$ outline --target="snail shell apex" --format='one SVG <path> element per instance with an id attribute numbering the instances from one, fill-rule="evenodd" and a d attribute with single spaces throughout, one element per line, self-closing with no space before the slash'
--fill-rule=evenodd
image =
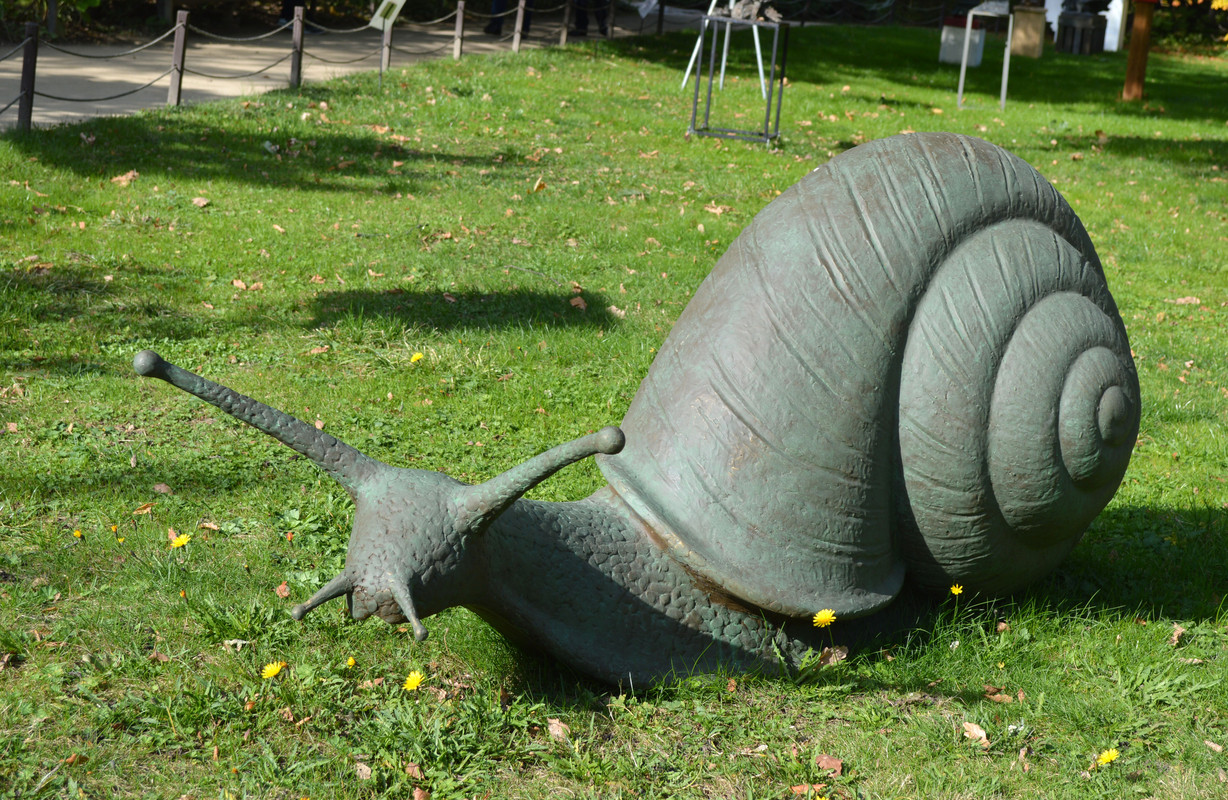
<path id="1" fill-rule="evenodd" d="M 1138 431 L 1139 387 L 1126 334 L 1086 230 L 1058 192 L 1027 163 L 987 142 L 957 134 L 904 135 L 856 147 L 808 175 L 757 214 L 704 281 L 668 337 L 621 424 L 628 441 L 621 454 L 597 457 L 606 479 L 682 563 L 735 597 L 771 611 L 801 617 L 826 607 L 847 618 L 874 612 L 897 596 L 906 573 L 924 585 L 944 588 L 956 582 L 980 591 L 1009 592 L 1048 572 L 1068 553 L 1120 484 Z"/>

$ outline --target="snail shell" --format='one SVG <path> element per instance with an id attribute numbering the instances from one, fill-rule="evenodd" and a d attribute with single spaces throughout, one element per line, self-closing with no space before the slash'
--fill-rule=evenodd
<path id="1" fill-rule="evenodd" d="M 976 138 L 942 133 L 899 136 L 857 147 L 803 178 L 755 217 L 704 281 L 669 335 L 622 423 L 628 445 L 620 454 L 597 457 L 604 475 L 674 557 L 721 591 L 763 608 L 797 617 L 830 607 L 843 617 L 870 614 L 895 598 L 907 573 L 924 586 L 1008 592 L 1047 573 L 1071 550 L 1122 480 L 1139 427 L 1139 386 L 1126 334 L 1086 230 L 1054 187 L 1021 159 Z"/>

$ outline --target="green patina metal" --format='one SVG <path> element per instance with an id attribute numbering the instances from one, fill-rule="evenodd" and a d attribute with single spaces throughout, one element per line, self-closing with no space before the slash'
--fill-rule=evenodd
<path id="1" fill-rule="evenodd" d="M 545 651 L 603 680 L 644 685 L 668 676 L 724 668 L 771 671 L 789 667 L 828 637 L 809 626 L 810 614 L 829 608 L 842 620 L 872 615 L 896 599 L 907 576 L 923 587 L 1008 593 L 1049 572 L 1069 552 L 1121 483 L 1138 430 L 1141 396 L 1126 334 L 1086 231 L 1058 192 L 1026 163 L 985 141 L 951 134 L 913 134 L 859 146 L 807 176 L 764 209 L 716 265 L 676 324 L 621 424 L 555 448 L 475 487 L 436 473 L 390 467 L 283 413 L 169 364 L 149 350 L 136 355 L 135 368 L 200 397 L 302 452 L 345 486 L 357 504 L 345 571 L 292 612 L 297 619 L 326 600 L 345 595 L 354 619 L 410 620 L 419 639 L 427 635 L 420 619 L 452 606 L 468 606 L 511 639 Z M 526 490 L 568 464 L 593 454 L 611 485 L 584 500 L 552 504 L 519 499 Z"/>

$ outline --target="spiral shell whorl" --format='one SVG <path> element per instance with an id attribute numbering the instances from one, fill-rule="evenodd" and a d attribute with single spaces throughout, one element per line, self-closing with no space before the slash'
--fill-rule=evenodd
<path id="1" fill-rule="evenodd" d="M 979 231 L 954 250 L 936 274 L 917 310 L 902 364 L 900 406 L 900 459 L 905 503 L 900 505 L 902 543 L 908 556 L 910 575 L 922 585 L 940 589 L 957 582 L 982 591 L 1008 592 L 1035 580 L 1056 566 L 1111 497 L 1124 473 L 1138 428 L 1139 389 L 1126 335 L 1097 265 L 1072 244 L 1033 220 L 1008 220 Z"/>
<path id="2" fill-rule="evenodd" d="M 1125 335 L 1086 231 L 1058 192 L 1025 162 L 985 141 L 939 132 L 894 137 L 854 148 L 805 177 L 760 212 L 713 269 L 676 323 L 623 420 L 627 449 L 597 461 L 613 487 L 678 561 L 738 600 L 794 617 L 829 607 L 842 617 L 870 614 L 895 598 L 906 570 L 931 586 L 955 579 L 975 588 L 1008 589 L 1044 574 L 1066 552 L 1120 480 L 1137 425 L 1138 389 Z M 1011 346 L 1065 325 L 1044 320 L 1053 295 L 1069 296 L 1082 320 L 1095 319 L 1093 341 L 1062 344 L 1036 360 L 1058 371 L 1037 382 L 1029 345 L 1007 358 Z M 1039 455 L 1016 464 L 1014 433 Z M 1026 395 L 1040 384 L 1055 389 L 1032 410 Z M 1056 478 L 1041 468 L 1054 462 L 1063 468 Z M 1109 357 L 1081 354 L 1104 348 Z"/>

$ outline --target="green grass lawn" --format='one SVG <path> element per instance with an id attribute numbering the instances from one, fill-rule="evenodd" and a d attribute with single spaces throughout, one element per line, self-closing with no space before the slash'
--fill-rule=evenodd
<path id="1" fill-rule="evenodd" d="M 689 797 L 1223 797 L 1228 791 L 1228 615 L 1223 604 L 1228 567 L 1228 360 L 1228 60 L 1151 54 L 1145 103 L 1119 103 L 1126 54 L 1013 60 L 1007 109 L 996 107 L 1002 45 L 991 36 L 983 66 L 970 72 L 966 110 L 955 109 L 956 67 L 937 64 L 938 31 L 813 26 L 793 31 L 780 141 L 774 147 L 685 136 L 692 95 L 677 88 L 694 36 L 687 34 L 436 63 L 342 80 L 250 98 L 0 137 L 0 797 L 418 797 Z M 349 623 L 337 602 L 296 624 L 287 613 L 342 567 L 351 506 L 343 490 L 290 450 L 163 383 L 135 377 L 131 357 L 144 348 L 296 415 L 380 459 L 477 482 L 580 433 L 618 422 L 687 298 L 739 231 L 779 192 L 837 153 L 874 138 L 930 129 L 979 135 L 1020 155 L 1059 187 L 1090 230 L 1132 341 L 1145 403 L 1139 443 L 1120 493 L 1058 572 L 1016 599 L 904 597 L 886 616 L 882 640 L 793 680 L 709 675 L 634 694 L 614 691 L 512 648 L 464 609 L 431 619 L 432 639 L 417 645 L 407 627 Z M 748 42 L 739 40 L 718 110 L 730 125 L 761 115 Z M 537 499 L 577 499 L 605 483 L 592 463 L 580 463 L 532 492 Z M 415 692 L 401 687 L 413 670 L 425 677 Z"/>

